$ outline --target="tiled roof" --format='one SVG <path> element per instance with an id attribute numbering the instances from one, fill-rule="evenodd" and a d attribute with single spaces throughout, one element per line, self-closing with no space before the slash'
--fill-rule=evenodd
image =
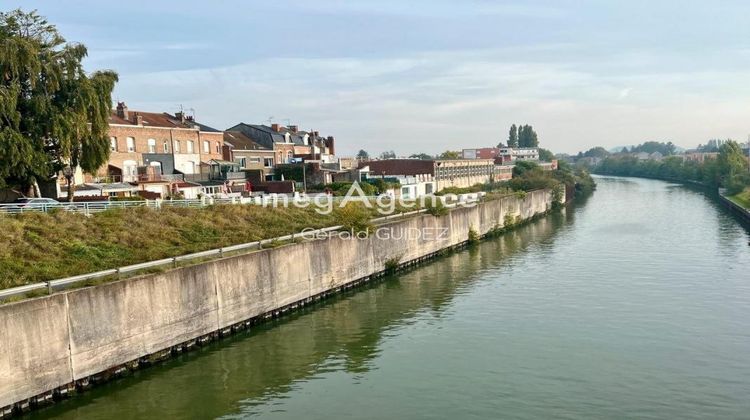
<path id="1" fill-rule="evenodd" d="M 234 149 L 239 150 L 271 150 L 261 145 L 254 140 L 248 136 L 238 131 L 225 131 L 224 134 L 224 143 L 231 145 Z"/>
<path id="2" fill-rule="evenodd" d="M 197 126 L 200 131 L 209 132 L 221 132 L 221 131 L 194 121 L 186 120 L 183 122 L 175 116 L 167 113 L 157 113 L 132 110 L 128 110 L 128 120 L 122 118 L 118 116 L 114 109 L 110 115 L 109 124 L 131 125 L 136 126 L 136 117 L 141 115 L 143 126 L 146 127 L 174 128 L 193 128 Z"/>

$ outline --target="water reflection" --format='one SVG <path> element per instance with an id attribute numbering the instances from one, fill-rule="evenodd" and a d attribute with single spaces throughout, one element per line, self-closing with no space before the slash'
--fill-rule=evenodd
<path id="1" fill-rule="evenodd" d="M 299 382 L 313 379 L 325 373 L 342 370 L 357 375 L 373 370 L 372 360 L 380 354 L 380 341 L 390 333 L 412 322 L 414 317 L 426 311 L 438 319 L 457 296 L 470 290 L 475 282 L 481 281 L 483 273 L 512 263 L 513 255 L 535 246 L 545 249 L 551 247 L 557 232 L 573 222 L 578 207 L 541 219 L 512 232 L 470 248 L 438 259 L 408 272 L 330 300 L 301 312 L 268 323 L 147 370 L 94 389 L 80 396 L 31 414 L 30 418 L 63 418 L 80 419 L 113 418 L 157 418 L 184 417 L 187 412 L 196 418 L 210 418 L 234 412 L 253 412 L 252 407 L 275 398 L 281 398 Z"/>

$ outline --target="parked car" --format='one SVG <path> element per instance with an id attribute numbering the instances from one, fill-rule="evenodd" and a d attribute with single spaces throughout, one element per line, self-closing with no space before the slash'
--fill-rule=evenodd
<path id="1" fill-rule="evenodd" d="M 43 211 L 54 208 L 60 208 L 69 211 L 75 210 L 75 206 L 66 203 L 62 203 L 56 200 L 49 198 L 20 198 L 8 205 L 3 205 L 1 209 L 11 213 L 27 211 Z"/>

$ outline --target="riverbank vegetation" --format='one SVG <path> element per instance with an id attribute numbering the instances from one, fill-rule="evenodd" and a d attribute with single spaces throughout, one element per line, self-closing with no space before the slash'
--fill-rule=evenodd
<path id="1" fill-rule="evenodd" d="M 558 170 L 545 170 L 534 161 L 519 161 L 514 166 L 512 179 L 507 181 L 484 184 L 477 184 L 473 186 L 463 188 L 449 187 L 440 191 L 437 195 L 454 194 L 461 194 L 479 192 L 486 192 L 490 195 L 506 195 L 518 192 L 526 192 L 541 189 L 550 189 L 555 192 L 565 190 L 573 193 L 575 197 L 567 197 L 568 199 L 586 196 L 592 193 L 596 187 L 595 182 L 588 171 L 584 168 L 575 168 L 566 162 L 560 160 Z"/>
<path id="2" fill-rule="evenodd" d="M 659 159 L 641 159 L 630 154 L 621 153 L 608 156 L 603 159 L 593 168 L 593 172 L 598 174 L 641 177 L 697 183 L 713 188 L 724 187 L 730 196 L 742 193 L 746 188 L 750 187 L 750 174 L 748 170 L 748 163 L 738 143 L 730 140 L 724 143 L 718 148 L 718 152 L 715 156 L 705 155 L 702 161 L 686 159 L 682 156 L 669 155 Z"/>

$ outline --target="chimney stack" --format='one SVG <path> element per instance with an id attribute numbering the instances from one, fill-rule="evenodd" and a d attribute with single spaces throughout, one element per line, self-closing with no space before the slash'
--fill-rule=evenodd
<path id="1" fill-rule="evenodd" d="M 175 117 L 181 122 L 179 123 L 184 123 L 185 121 L 185 113 L 182 111 L 180 111 L 175 113 Z"/>
<path id="2" fill-rule="evenodd" d="M 334 143 L 335 141 L 333 136 L 328 136 L 325 141 L 325 144 L 328 149 L 328 154 L 333 155 L 335 155 Z"/>
<path id="3" fill-rule="evenodd" d="M 277 123 L 273 123 L 271 126 L 272 130 L 275 132 L 279 132 L 279 124 Z"/>
<path id="4" fill-rule="evenodd" d="M 296 133 L 298 132 L 298 126 L 296 125 L 289 125 L 289 127 L 288 127 L 291 132 Z"/>
<path id="5" fill-rule="evenodd" d="M 121 118 L 127 120 L 129 120 L 128 109 L 125 103 L 123 102 L 118 102 L 116 109 L 116 115 Z"/>
<path id="6" fill-rule="evenodd" d="M 143 125 L 143 120 L 141 115 L 136 112 L 134 113 L 135 117 L 135 121 L 136 125 Z"/>

